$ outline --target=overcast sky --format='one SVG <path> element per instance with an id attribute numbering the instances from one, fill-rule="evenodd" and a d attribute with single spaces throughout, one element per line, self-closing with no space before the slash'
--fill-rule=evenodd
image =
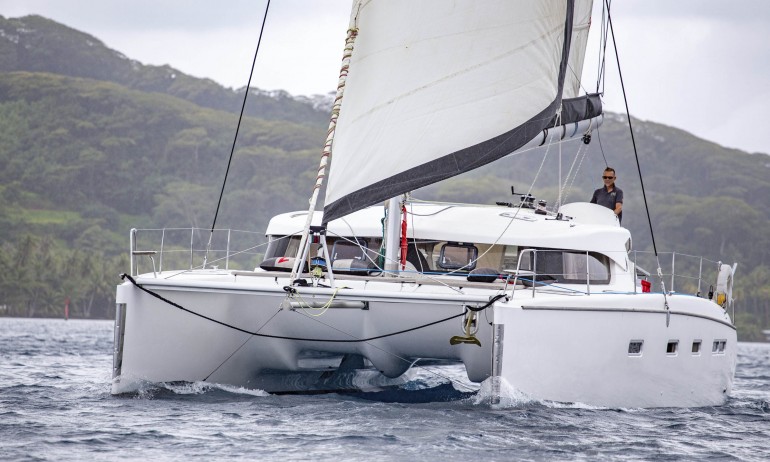
<path id="1" fill-rule="evenodd" d="M 612 5 L 612 14 L 631 114 L 636 117 L 681 128 L 714 142 L 752 152 L 770 153 L 770 33 L 770 0 L 615 0 Z M 37 13 L 97 37 L 110 47 L 146 64 L 168 64 L 188 74 L 212 79 L 230 88 L 245 86 L 267 0 L 67 0 L 0 0 L 0 14 L 8 18 Z M 266 90 L 283 89 L 295 95 L 327 93 L 335 89 L 351 0 L 272 0 L 252 85 Z M 616 71 L 612 70 L 608 79 L 604 104 L 609 111 L 624 112 Z M 597 42 L 591 42 L 584 77 L 588 89 L 595 85 Z M 594 26 L 600 24 L 600 1 L 595 0 Z"/>

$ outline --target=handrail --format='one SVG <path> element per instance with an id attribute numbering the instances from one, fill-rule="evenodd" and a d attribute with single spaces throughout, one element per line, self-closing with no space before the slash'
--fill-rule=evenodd
<path id="1" fill-rule="evenodd" d="M 671 277 L 671 288 L 669 292 L 673 293 L 674 283 L 677 278 L 681 281 L 697 281 L 696 296 L 701 296 L 704 280 L 712 275 L 708 268 L 712 268 L 714 282 L 722 262 L 710 260 L 701 256 L 697 256 L 676 252 L 658 252 L 660 256 L 671 253 L 671 272 L 663 272 L 662 277 Z M 577 251 L 562 249 L 544 249 L 526 248 L 519 253 L 516 269 L 513 275 L 513 287 L 511 291 L 511 298 L 514 295 L 518 281 L 531 273 L 532 283 L 531 282 L 532 297 L 534 298 L 539 288 L 553 285 L 539 282 L 538 253 L 549 252 L 563 252 L 567 251 L 574 254 L 585 254 L 586 258 L 585 275 L 585 295 L 591 295 L 592 291 L 591 283 L 592 277 L 589 251 Z M 654 252 L 633 250 L 633 271 L 631 275 L 634 279 L 634 293 L 638 293 L 639 275 L 646 279 L 651 274 L 638 266 L 639 258 L 638 254 L 648 254 L 652 256 Z M 688 258 L 697 259 L 697 277 L 685 272 L 693 267 L 686 264 Z M 532 270 L 523 270 L 521 266 L 527 254 L 532 254 L 531 262 Z M 548 272 L 548 274 L 558 276 L 565 276 L 567 273 L 556 273 Z M 708 263 L 706 269 L 708 274 L 704 274 L 704 262 Z M 678 274 L 677 267 L 681 268 Z"/>
<path id="2" fill-rule="evenodd" d="M 137 276 L 140 272 L 140 259 L 148 256 L 153 273 L 162 273 L 166 267 L 188 270 L 214 268 L 223 261 L 225 270 L 230 270 L 234 263 L 234 270 L 251 269 L 258 265 L 264 251 L 258 250 L 269 243 L 262 233 L 229 229 L 214 230 L 220 237 L 209 251 L 214 257 L 203 265 L 195 263 L 195 257 L 206 254 L 205 244 L 201 239 L 200 248 L 196 248 L 196 236 L 201 231 L 208 233 L 208 229 L 194 228 L 165 228 L 131 229 L 129 237 L 130 275 Z M 670 278 L 672 294 L 677 280 L 681 291 L 691 291 L 702 297 L 703 286 L 714 286 L 721 262 L 679 252 L 660 252 L 660 256 L 671 253 L 671 272 L 661 271 L 662 277 Z M 591 273 L 591 252 L 562 249 L 546 249 L 526 248 L 519 252 L 510 296 L 514 295 L 518 282 L 531 274 L 532 280 L 531 288 L 533 299 L 540 288 L 555 286 L 538 281 L 543 258 L 537 253 L 552 252 L 566 252 L 585 255 L 585 294 L 590 295 L 595 292 L 596 276 Z M 652 258 L 653 252 L 633 250 L 627 255 L 632 261 L 634 270 L 629 272 L 633 280 L 633 293 L 638 293 L 640 277 L 647 280 L 652 274 L 639 267 L 640 262 L 646 255 L 652 259 L 647 263 L 656 264 Z M 522 270 L 522 262 L 531 253 L 532 270 Z M 179 257 L 182 252 L 190 255 L 186 265 Z M 188 234 L 188 238 L 183 244 L 178 237 Z M 572 288 L 563 288 L 573 292 L 583 292 Z M 563 273 L 548 273 L 553 275 L 568 276 Z M 579 278 L 579 284 L 584 282 Z"/>
<path id="3" fill-rule="evenodd" d="M 674 251 L 670 252 L 658 252 L 661 257 L 669 253 L 671 254 L 671 272 L 662 271 L 662 277 L 670 277 L 670 284 L 669 293 L 675 293 L 675 279 L 697 281 L 696 295 L 700 296 L 704 282 L 707 277 L 704 273 L 704 262 L 707 263 L 707 271 L 710 266 L 713 271 L 714 282 L 716 279 L 716 275 L 722 262 L 708 259 L 702 256 L 691 255 Z M 682 266 L 683 258 L 697 259 L 697 276 L 681 272 L 677 272 L 677 266 Z M 652 256 L 655 253 L 651 251 L 641 251 L 633 250 L 633 262 L 635 269 L 641 269 L 638 265 L 639 254 Z"/>
<path id="4" fill-rule="evenodd" d="M 195 264 L 196 257 L 204 255 L 206 251 L 205 245 L 202 241 L 196 247 L 196 236 L 200 236 L 201 231 L 209 233 L 210 229 L 194 228 L 182 228 L 132 229 L 129 236 L 130 246 L 129 250 L 130 274 L 135 277 L 140 273 L 138 257 L 150 256 L 154 273 L 162 273 L 165 267 L 171 265 L 172 269 L 194 269 L 217 268 L 217 264 L 223 261 L 225 269 L 229 270 L 233 263 L 236 269 L 243 267 L 252 268 L 258 264 L 258 257 L 265 253 L 258 250 L 268 243 L 263 234 L 254 232 L 229 229 L 216 229 L 217 236 L 223 236 L 209 252 L 216 257 L 202 264 Z M 183 253 L 188 255 L 188 264 L 178 258 Z M 188 235 L 186 239 L 181 236 Z"/>

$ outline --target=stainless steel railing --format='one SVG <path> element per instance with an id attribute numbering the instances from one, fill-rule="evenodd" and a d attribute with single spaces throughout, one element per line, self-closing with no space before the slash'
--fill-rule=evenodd
<path id="1" fill-rule="evenodd" d="M 171 268 L 175 270 L 217 269 L 222 266 L 226 269 L 253 269 L 262 259 L 267 241 L 263 234 L 253 232 L 227 229 L 216 229 L 212 234 L 209 229 L 197 228 L 164 228 L 160 229 L 131 229 L 130 234 L 130 270 L 132 277 L 140 274 L 140 266 L 148 264 L 156 276 L 166 268 Z"/>
<path id="2" fill-rule="evenodd" d="M 635 268 L 657 268 L 660 261 L 662 279 L 669 281 L 669 286 L 665 288 L 667 292 L 677 292 L 677 289 L 682 288 L 679 292 L 701 295 L 705 287 L 715 284 L 718 272 L 723 262 L 711 260 L 704 257 L 675 252 L 659 252 L 657 260 L 652 251 L 640 251 L 634 250 L 629 253 Z"/>
<path id="3" fill-rule="evenodd" d="M 709 287 L 709 293 L 713 288 L 722 262 L 682 253 L 672 252 L 661 252 L 656 259 L 652 251 L 634 251 L 629 252 L 629 257 L 633 265 L 634 293 L 640 292 L 640 279 L 650 279 L 650 273 L 641 268 L 657 268 L 660 260 L 661 275 L 670 285 L 664 289 L 671 294 L 681 288 L 680 293 L 691 293 L 697 296 L 703 296 L 704 287 Z M 564 278 L 568 274 L 545 270 L 537 257 L 549 252 L 568 252 L 573 255 L 585 255 L 585 268 L 579 268 L 579 284 L 584 284 L 586 289 L 578 291 L 589 296 L 600 281 L 606 281 L 606 279 L 591 274 L 591 252 L 582 252 L 547 249 L 524 249 L 519 253 L 516 269 L 513 273 L 513 287 L 511 297 L 515 291 L 517 283 L 524 281 L 531 286 L 526 289 L 531 291 L 534 298 L 539 289 L 562 289 L 566 292 L 577 292 L 572 288 L 565 288 L 560 286 L 567 284 L 573 287 L 577 283 L 568 281 L 555 284 L 542 282 L 542 276 L 560 276 Z M 522 262 L 526 262 L 526 267 L 522 269 Z M 660 291 L 664 290 L 661 283 Z M 574 271 L 568 275 L 575 275 Z"/>

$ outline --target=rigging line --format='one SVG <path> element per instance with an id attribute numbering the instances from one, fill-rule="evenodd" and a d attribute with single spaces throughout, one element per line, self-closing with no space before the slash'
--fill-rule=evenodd
<path id="1" fill-rule="evenodd" d="M 480 255 L 474 260 L 473 260 L 468 264 L 476 263 L 488 253 L 491 251 L 494 246 L 498 244 L 515 220 L 522 209 L 524 202 L 521 201 L 505 227 L 500 233 L 492 244 Z M 530 196 L 536 182 L 539 177 L 548 155 L 555 135 L 555 129 L 551 134 L 542 160 L 539 169 L 538 169 L 526 195 Z M 557 114 L 556 124 L 558 125 L 561 121 L 561 110 Z M 448 272 L 447 274 L 453 274 L 460 271 L 461 268 Z M 507 292 L 507 287 L 502 290 Z M 558 143 L 560 149 L 562 143 Z"/>
<path id="2" fill-rule="evenodd" d="M 266 6 L 264 15 L 254 56 L 251 69 L 246 87 L 238 121 L 225 174 L 216 209 L 214 218 L 212 223 L 208 246 L 207 245 L 206 258 L 210 247 L 213 234 L 216 224 L 228 176 L 232 161 L 240 127 L 242 120 L 253 74 L 258 53 L 261 42 L 270 4 L 270 0 L 268 0 Z M 206 259 L 204 257 L 204 266 Z"/>
<path id="3" fill-rule="evenodd" d="M 405 206 L 405 212 L 410 214 L 411 227 L 413 236 L 412 240 L 412 244 L 416 253 L 421 254 L 421 253 L 417 246 L 417 239 L 414 237 L 416 228 L 415 227 L 413 209 L 415 203 L 409 202 L 409 210 L 407 210 Z M 421 265 L 418 271 L 422 273 L 426 270 L 430 270 L 430 268 L 423 268 L 423 260 L 418 257 L 418 263 Z M 404 236 L 405 239 L 407 239 L 407 247 L 408 245 L 408 237 Z M 411 210 L 412 212 L 408 211 Z"/>
<path id="4" fill-rule="evenodd" d="M 363 246 L 360 241 L 363 240 L 368 241 L 367 238 L 360 239 L 356 234 L 353 228 L 347 220 L 343 217 L 339 218 L 349 229 L 353 238 L 356 240 L 352 241 L 346 237 L 330 231 L 327 231 L 345 241 L 356 244 L 362 252 L 365 257 L 372 263 L 379 272 L 385 272 L 385 270 L 378 265 L 368 254 L 367 250 L 373 250 Z M 331 256 L 328 257 L 329 263 L 331 265 Z"/>
<path id="5" fill-rule="evenodd" d="M 500 240 L 506 233 L 517 217 L 523 206 L 523 200 L 516 209 L 515 213 L 510 218 L 508 223 L 495 240 L 487 249 L 487 250 L 480 255 L 475 259 L 469 262 L 468 265 L 478 262 L 482 258 L 491 251 L 494 246 L 498 244 Z M 555 130 L 552 130 L 544 155 L 539 168 L 527 192 L 527 196 L 530 195 L 541 172 L 555 136 Z M 461 271 L 464 268 L 459 268 L 443 274 L 451 275 Z M 557 112 L 557 126 L 561 119 L 561 112 Z M 561 143 L 556 143 L 560 145 L 561 147 Z"/>
<path id="6" fill-rule="evenodd" d="M 580 158 L 580 162 L 578 163 L 577 168 L 574 173 L 572 179 L 568 188 L 565 195 L 565 202 L 567 196 L 571 191 L 575 180 L 579 172 L 583 162 L 587 157 L 588 151 L 587 147 L 582 151 L 582 154 L 580 154 L 580 150 L 578 155 Z"/>
<path id="7" fill-rule="evenodd" d="M 174 307 L 193 315 L 234 330 L 254 336 L 261 337 L 286 340 L 333 343 L 351 343 L 366 342 L 398 335 L 422 329 L 463 316 L 465 312 L 428 323 L 399 331 L 380 335 L 363 339 L 327 339 L 307 338 L 275 335 L 269 334 L 262 334 L 257 331 L 250 331 L 207 316 L 184 307 L 138 284 L 130 275 L 123 273 L 121 279 L 128 279 L 134 286 L 148 294 Z"/>
<path id="8" fill-rule="evenodd" d="M 199 265 L 193 268 L 185 270 L 181 270 L 163 279 L 167 280 L 177 276 L 191 272 L 200 269 L 205 269 L 203 266 Z M 270 241 L 268 241 L 258 245 L 246 250 L 237 252 L 231 255 L 231 256 L 240 254 L 249 250 L 253 250 L 266 245 L 270 245 Z M 273 240 L 278 241 L 284 239 L 289 239 L 295 234 L 297 234 L 302 231 L 297 231 L 285 236 Z M 224 257 L 212 261 L 211 263 L 221 261 Z"/>
<path id="9" fill-rule="evenodd" d="M 567 66 L 573 76 L 577 81 L 579 86 L 583 91 L 584 93 L 588 93 L 587 89 L 584 86 L 582 82 L 582 78 L 581 77 L 577 75 L 575 71 L 571 65 Z"/>
<path id="10" fill-rule="evenodd" d="M 563 201 L 566 202 L 569 190 L 574 183 L 574 179 L 577 173 L 575 170 L 575 166 L 578 162 L 578 160 L 583 152 L 583 146 L 587 146 L 584 144 L 579 146 L 575 155 L 565 178 L 564 182 L 561 186 L 562 190 Z"/>
<path id="11" fill-rule="evenodd" d="M 598 126 L 596 130 L 598 140 L 599 142 L 600 151 L 604 160 L 605 164 L 605 168 L 609 166 L 604 152 L 600 134 L 600 129 Z"/>
<path id="12" fill-rule="evenodd" d="M 204 383 L 206 381 L 226 363 L 252 339 L 255 335 L 251 335 L 237 348 L 224 360 L 210 373 L 203 379 Z M 258 332 L 266 326 L 276 315 L 283 310 L 279 307 L 277 311 L 266 321 L 258 328 L 256 332 Z"/>
<path id="13" fill-rule="evenodd" d="M 533 151 L 541 150 L 545 144 L 544 142 L 543 144 L 524 149 L 518 150 L 503 157 L 505 158 L 511 158 Z M 557 141 L 552 141 L 553 135 L 548 143 L 555 145 L 555 144 L 582 142 L 581 137 L 575 137 L 571 138 L 561 139 Z"/>
<path id="14" fill-rule="evenodd" d="M 620 64 L 619 60 L 619 56 L 615 39 L 611 16 L 609 9 L 609 0 L 604 0 L 607 7 L 607 16 L 617 63 L 617 65 L 624 101 L 630 134 L 634 152 L 643 197 L 649 226 L 651 234 L 651 238 L 655 255 L 658 259 L 658 253 L 655 239 L 644 185 L 634 133 L 632 126 L 631 118 Z"/>
<path id="15" fill-rule="evenodd" d="M 578 172 L 575 170 L 575 166 L 579 158 L 581 159 L 581 164 L 584 157 L 585 150 L 583 148 L 585 144 L 580 145 L 571 165 L 566 177 L 563 185 L 561 186 L 562 190 L 562 201 L 565 202 L 567 201 L 567 197 L 573 185 Z M 579 165 L 578 168 L 579 171 Z"/>
<path id="16" fill-rule="evenodd" d="M 209 261 L 208 263 L 211 264 L 219 262 L 223 260 L 249 252 L 251 252 L 259 248 L 269 244 L 271 242 L 264 242 L 251 247 L 246 249 L 233 252 L 225 256 Z M 199 265 L 193 269 L 205 269 L 205 266 Z M 285 237 L 279 238 L 284 239 Z M 255 253 L 254 255 L 259 255 Z"/>
<path id="17" fill-rule="evenodd" d="M 443 281 L 433 277 L 422 268 L 422 262 L 420 259 L 420 266 L 419 273 L 423 276 L 448 288 L 462 294 L 462 290 L 451 286 Z M 413 236 L 412 241 L 412 245 L 414 246 L 415 252 L 420 253 L 420 251 L 417 247 L 417 240 Z M 475 263 L 482 257 L 491 250 L 492 246 L 490 246 L 481 256 L 469 263 Z M 413 234 L 415 229 L 414 220 L 415 215 L 412 210 L 411 215 L 412 226 Z M 459 269 L 446 273 L 442 273 L 442 275 L 450 275 L 460 270 Z M 413 209 L 414 204 L 410 197 L 409 206 Z M 453 207 L 452 205 L 441 210 L 437 213 Z M 430 271 L 430 268 L 426 269 Z M 504 292 L 504 289 L 500 290 Z"/>
<path id="18" fill-rule="evenodd" d="M 422 271 L 418 273 L 427 279 L 442 285 L 449 289 L 461 294 L 465 294 L 463 291 L 451 286 L 427 273 Z M 333 232 L 331 232 L 332 236 L 336 236 L 342 240 L 358 245 L 362 250 L 363 248 L 359 242 L 350 240 L 346 237 Z M 374 264 L 376 268 L 381 273 L 389 272 L 381 268 L 365 251 L 364 254 L 368 260 Z M 343 222 L 349 227 L 354 238 L 358 241 L 358 238 L 349 223 L 342 217 Z M 459 270 L 453 270 L 455 271 L 444 273 L 439 273 L 442 275 L 452 274 Z M 399 273 L 406 271 L 396 271 L 397 277 Z M 386 261 L 394 261 L 391 259 L 386 259 Z"/>
<path id="19" fill-rule="evenodd" d="M 666 294 L 665 281 L 663 276 L 659 258 L 651 219 L 645 190 L 641 170 L 630 114 L 628 106 L 627 97 L 622 76 L 618 53 L 611 16 L 609 9 L 609 0 L 604 0 L 607 7 L 607 16 L 617 63 L 617 66 L 625 105 L 627 118 L 640 182 L 649 227 L 651 235 L 651 239 L 656 260 L 658 265 L 657 274 L 660 279 L 666 313 L 666 327 L 669 327 L 670 317 L 670 309 Z"/>
<path id="20" fill-rule="evenodd" d="M 435 212 L 426 214 L 421 214 L 413 212 L 408 212 L 412 217 L 417 216 L 424 217 L 437 215 L 442 212 L 449 209 L 456 207 L 456 205 L 449 205 Z M 415 203 L 428 203 L 427 201 L 423 201 L 416 199 L 411 199 L 409 204 L 413 205 Z"/>
<path id="21" fill-rule="evenodd" d="M 562 203 L 562 195 L 563 191 L 562 180 L 562 146 L 560 143 L 558 146 L 558 172 L 559 182 L 558 180 L 559 188 L 557 198 L 556 208 L 555 206 L 556 211 L 560 210 Z"/>

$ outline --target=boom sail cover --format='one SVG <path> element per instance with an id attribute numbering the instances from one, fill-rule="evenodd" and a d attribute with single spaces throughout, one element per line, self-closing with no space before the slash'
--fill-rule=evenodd
<path id="1" fill-rule="evenodd" d="M 577 96 L 591 9 L 592 0 L 355 0 L 350 25 L 358 30 L 334 141 L 323 218 L 327 222 L 392 197 L 482 166 L 522 147 L 553 122 L 562 105 L 562 98 Z"/>

